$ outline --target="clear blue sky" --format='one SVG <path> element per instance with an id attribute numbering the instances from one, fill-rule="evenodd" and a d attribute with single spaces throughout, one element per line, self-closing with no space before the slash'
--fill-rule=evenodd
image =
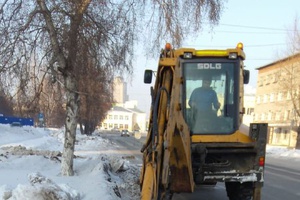
<path id="1" fill-rule="evenodd" d="M 211 30 L 210 26 L 205 24 L 202 30 L 197 38 L 189 38 L 184 42 L 182 46 L 200 49 L 217 49 L 234 48 L 238 42 L 244 43 L 244 50 L 246 54 L 246 58 L 245 62 L 246 68 L 250 70 L 251 74 L 250 85 L 255 88 L 257 79 L 257 72 L 256 68 L 263 66 L 286 56 L 288 32 L 292 27 L 296 18 L 300 18 L 300 0 L 287 0 L 283 1 L 265 0 L 228 0 L 224 5 L 224 9 L 218 25 Z M 156 71 L 158 59 L 145 59 L 142 52 L 137 54 L 137 58 L 134 65 L 134 73 L 132 81 L 128 80 L 128 92 L 130 100 L 138 100 L 138 107 L 143 111 L 148 113 L 150 109 L 150 85 L 143 84 L 143 74 L 145 69 L 152 69 Z"/>

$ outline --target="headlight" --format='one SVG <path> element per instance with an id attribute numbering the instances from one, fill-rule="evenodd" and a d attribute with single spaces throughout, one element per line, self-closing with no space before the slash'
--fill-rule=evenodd
<path id="1" fill-rule="evenodd" d="M 229 53 L 229 57 L 227 58 L 232 59 L 236 59 L 237 57 L 237 53 Z"/>
<path id="2" fill-rule="evenodd" d="M 185 52 L 184 54 L 184 58 L 190 59 L 191 57 L 192 59 L 192 53 L 190 52 Z"/>

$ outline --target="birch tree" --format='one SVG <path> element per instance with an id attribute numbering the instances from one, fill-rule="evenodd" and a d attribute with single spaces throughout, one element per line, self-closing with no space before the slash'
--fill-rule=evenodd
<path id="1" fill-rule="evenodd" d="M 66 105 L 65 134 L 61 171 L 62 175 L 73 175 L 73 169 L 74 147 L 80 102 L 80 93 L 76 73 L 85 66 L 78 61 L 83 61 L 80 51 L 85 50 L 89 59 L 93 61 L 95 68 L 101 68 L 112 74 L 132 73 L 132 58 L 134 54 L 134 45 L 138 38 L 142 39 L 150 50 L 158 56 L 160 47 L 167 41 L 173 43 L 175 47 L 180 45 L 184 38 L 199 31 L 203 22 L 208 22 L 214 25 L 218 22 L 223 3 L 219 0 L 144 0 L 140 1 L 134 0 L 114 0 L 110 1 L 104 0 L 4 0 L 0 5 L 0 72 L 12 76 L 17 73 L 25 77 L 22 83 L 25 90 L 30 78 L 26 73 L 33 65 L 32 60 L 36 60 L 40 70 L 55 80 L 63 80 L 59 83 L 64 88 Z"/>
<path id="2" fill-rule="evenodd" d="M 280 67 L 278 71 L 279 83 L 279 93 L 291 103 L 288 105 L 280 105 L 286 113 L 286 116 L 283 117 L 289 121 L 285 121 L 290 124 L 290 129 L 289 144 L 290 146 L 292 141 L 296 141 L 295 147 L 300 150 L 300 89 L 300 41 L 299 22 L 296 17 L 294 23 L 292 27 L 288 32 L 288 37 L 287 45 L 288 43 L 287 54 L 286 52 L 287 57 L 280 62 Z M 298 133 L 297 134 L 296 138 L 293 138 L 292 130 Z"/>

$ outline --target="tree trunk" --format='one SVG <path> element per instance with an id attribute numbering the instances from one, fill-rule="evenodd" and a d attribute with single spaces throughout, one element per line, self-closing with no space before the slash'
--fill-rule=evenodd
<path id="1" fill-rule="evenodd" d="M 300 149 L 300 125 L 297 130 L 297 135 L 295 148 L 298 149 Z"/>
<path id="2" fill-rule="evenodd" d="M 70 176 L 74 175 L 73 166 L 74 149 L 76 137 L 77 120 L 78 116 L 79 104 L 79 96 L 77 92 L 76 81 L 73 77 L 74 76 L 66 76 L 65 78 L 65 82 L 67 90 L 66 94 L 67 94 L 66 116 L 65 127 L 65 138 L 61 167 L 61 172 L 63 176 Z"/>
<path id="3" fill-rule="evenodd" d="M 92 134 L 95 130 L 96 125 L 92 122 L 91 121 L 87 121 L 84 125 L 84 134 L 87 135 L 92 135 Z"/>
<path id="4" fill-rule="evenodd" d="M 83 136 L 84 133 L 84 130 L 82 122 L 79 122 L 80 132 Z M 80 120 L 79 119 L 79 121 L 80 121 Z"/>

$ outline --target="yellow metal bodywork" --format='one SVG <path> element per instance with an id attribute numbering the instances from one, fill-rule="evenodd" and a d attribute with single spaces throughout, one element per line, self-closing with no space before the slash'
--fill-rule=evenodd
<path id="1" fill-rule="evenodd" d="M 249 136 L 239 131 L 236 131 L 235 133 L 228 135 L 193 135 L 191 136 L 192 140 L 192 143 L 209 142 L 227 142 L 225 143 L 232 142 L 248 143 L 252 143 L 253 141 Z"/>
<path id="2" fill-rule="evenodd" d="M 231 53 L 235 53 L 244 60 L 246 58 L 245 54 L 242 49 L 238 48 L 222 50 L 216 50 L 212 49 L 204 50 L 198 50 L 190 48 L 181 48 L 177 50 L 176 50 L 174 54 L 175 57 L 179 57 L 183 55 L 188 52 L 188 53 L 192 53 L 193 56 L 204 57 L 228 57 Z"/>
<path id="3" fill-rule="evenodd" d="M 191 152 L 191 144 L 205 142 L 236 142 L 249 143 L 253 142 L 248 136 L 238 130 L 234 134 L 228 135 L 194 135 L 190 136 L 190 131 L 183 117 L 181 106 L 182 105 L 181 98 L 182 93 L 181 88 L 183 81 L 178 58 L 183 57 L 184 53 L 191 53 L 195 56 L 204 57 L 228 57 L 230 53 L 235 53 L 243 59 L 245 59 L 245 55 L 242 49 L 212 50 L 198 50 L 190 48 L 180 48 L 182 49 L 167 51 L 162 51 L 161 57 L 158 64 L 157 76 L 153 92 L 156 98 L 160 94 L 158 107 L 151 107 L 149 127 L 147 138 L 142 150 L 143 154 L 143 165 L 140 176 L 141 196 L 141 200 L 149 200 L 166 199 L 166 193 L 168 190 L 174 193 L 179 192 L 194 192 L 194 182 L 192 169 Z M 157 109 L 157 133 L 155 133 L 153 117 L 155 109 Z M 159 88 L 165 88 L 162 90 Z"/>

